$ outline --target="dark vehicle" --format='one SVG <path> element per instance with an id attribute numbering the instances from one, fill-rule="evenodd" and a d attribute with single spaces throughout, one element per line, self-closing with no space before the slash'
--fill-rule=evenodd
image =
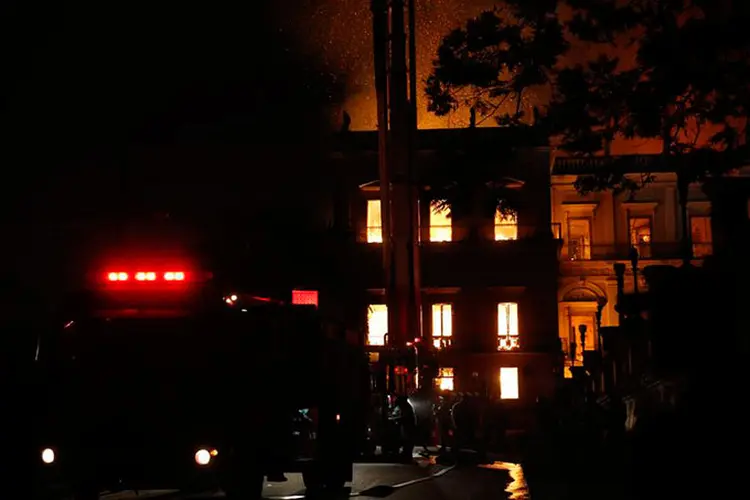
<path id="1" fill-rule="evenodd" d="M 433 388 L 434 380 L 435 362 L 426 349 L 421 350 L 421 360 L 417 354 L 411 343 L 407 343 L 407 349 L 396 349 L 385 347 L 370 347 L 370 389 L 372 396 L 369 436 L 372 450 L 379 444 L 384 455 L 397 455 L 405 440 L 421 447 L 432 443 L 434 426 L 433 405 L 436 396 Z M 414 426 L 403 427 L 401 418 L 392 418 L 398 396 L 406 396 L 413 414 Z"/>
<path id="2" fill-rule="evenodd" d="M 346 344 L 344 337 L 321 320 L 315 308 L 234 293 L 226 294 L 198 273 L 156 266 L 104 272 L 97 288 L 79 303 L 63 326 L 42 341 L 45 411 L 39 412 L 35 433 L 39 452 L 38 485 L 62 484 L 79 500 L 95 499 L 102 490 L 167 488 L 188 491 L 222 490 L 231 498 L 259 498 L 265 475 L 272 479 L 288 471 L 302 471 L 308 489 L 339 488 L 352 478 L 352 463 L 367 430 L 361 401 L 366 401 L 366 363 L 358 363 L 357 348 Z"/>

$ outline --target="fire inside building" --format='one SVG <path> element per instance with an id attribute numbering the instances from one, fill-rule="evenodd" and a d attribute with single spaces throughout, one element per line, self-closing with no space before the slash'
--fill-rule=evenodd
<path id="1" fill-rule="evenodd" d="M 601 160 L 559 157 L 545 143 L 501 128 L 416 130 L 416 76 L 407 61 L 414 59 L 413 15 L 403 2 L 373 2 L 378 132 L 354 132 L 343 129 L 331 164 L 342 186 L 336 217 L 356 235 L 357 243 L 352 262 L 367 296 L 364 341 L 374 358 L 395 350 L 435 358 L 435 377 L 422 381 L 445 391 L 480 393 L 523 408 L 554 392 L 556 386 L 584 366 L 585 359 L 603 353 L 602 331 L 619 326 L 623 313 L 616 308 L 623 295 L 646 290 L 648 285 L 638 267 L 692 265 L 700 267 L 713 250 L 714 226 L 709 198 L 702 185 L 689 186 L 683 211 L 675 173 L 662 168 L 658 156 L 627 156 L 629 175 L 652 174 L 655 180 L 635 194 L 594 193 L 582 198 L 573 187 L 575 179 L 600 167 Z M 455 206 L 435 198 L 430 172 L 438 171 L 450 162 L 454 171 L 492 168 L 492 182 L 500 182 L 517 201 L 514 211 L 484 209 L 467 214 L 452 213 Z M 689 241 L 689 257 L 685 253 L 684 241 Z"/>
<path id="2" fill-rule="evenodd" d="M 688 190 L 687 219 L 683 224 L 675 173 L 659 168 L 659 156 L 626 156 L 631 175 L 653 174 L 653 183 L 633 194 L 608 191 L 581 196 L 572 183 L 601 164 L 599 159 L 554 158 L 549 148 L 530 145 L 511 161 L 501 157 L 494 158 L 499 178 L 509 178 L 523 201 L 514 215 L 503 215 L 500 211 L 477 219 L 458 218 L 432 201 L 429 186 L 418 186 L 416 203 L 419 223 L 416 228 L 420 285 L 420 328 L 400 337 L 392 334 L 391 306 L 388 301 L 388 275 L 383 273 L 382 260 L 385 237 L 381 184 L 377 178 L 377 138 L 374 132 L 346 132 L 341 135 L 341 148 L 331 163 L 350 188 L 344 217 L 357 237 L 356 268 L 368 293 L 365 343 L 375 348 L 411 344 L 417 336 L 437 352 L 438 370 L 434 383 L 437 389 L 454 392 L 478 392 L 520 407 L 531 405 L 541 396 L 549 396 L 562 379 L 573 377 L 573 367 L 583 367 L 585 358 L 603 351 L 602 332 L 619 326 L 623 312 L 616 307 L 622 296 L 648 291 L 645 268 L 666 266 L 677 267 L 683 263 L 683 229 L 687 228 L 690 245 L 689 263 L 699 269 L 714 252 L 714 232 L 734 234 L 738 232 L 715 229 L 716 219 L 706 187 L 695 183 Z M 464 148 L 493 147 L 513 139 L 504 129 L 421 130 L 417 136 L 415 161 L 420 172 L 438 167 L 443 158 Z M 738 187 L 749 175 L 743 169 L 727 184 Z M 747 195 L 729 198 L 742 205 L 742 216 L 746 215 Z"/>
<path id="3" fill-rule="evenodd" d="M 428 186 L 419 186 L 417 201 L 419 223 L 416 233 L 419 255 L 421 329 L 400 338 L 391 334 L 386 276 L 382 271 L 384 236 L 381 186 L 377 179 L 376 137 L 373 132 L 348 133 L 341 139 L 349 146 L 337 158 L 337 171 L 349 176 L 352 187 L 348 214 L 360 247 L 357 271 L 362 274 L 369 293 L 366 343 L 372 346 L 386 346 L 398 342 L 405 345 L 420 336 L 426 348 L 437 352 L 438 368 L 436 384 L 441 389 L 463 392 L 479 392 L 511 401 L 532 401 L 553 391 L 560 352 L 558 339 L 557 284 L 560 225 L 552 223 L 549 190 L 549 148 L 530 148 L 514 163 L 497 162 L 498 175 L 525 200 L 516 213 L 503 215 L 500 211 L 472 218 L 451 216 L 450 209 L 440 209 L 432 199 Z M 471 138 L 473 147 L 504 139 L 500 129 L 422 130 L 417 137 L 417 166 L 422 171 L 436 169 L 449 152 L 466 148 L 465 141 Z"/>

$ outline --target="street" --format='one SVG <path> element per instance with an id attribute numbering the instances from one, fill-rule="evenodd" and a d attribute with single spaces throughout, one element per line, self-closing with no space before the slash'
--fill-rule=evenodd
<path id="1" fill-rule="evenodd" d="M 395 464 L 359 464 L 355 466 L 355 472 L 349 495 L 366 498 L 387 498 L 393 500 L 405 500 L 429 498 L 452 500 L 488 499 L 497 500 L 509 499 L 524 500 L 529 498 L 525 485 L 521 468 L 513 464 L 497 462 L 486 466 L 443 467 L 432 464 L 405 465 Z M 182 495 L 178 492 L 166 491 L 140 492 L 138 496 L 133 492 L 125 491 L 116 493 L 103 495 L 100 500 L 143 500 L 144 498 L 166 500 L 200 500 L 223 497 L 222 493 L 209 493 L 194 495 Z M 280 500 L 292 500 L 305 498 L 305 489 L 299 474 L 288 474 L 289 481 L 285 483 L 266 484 L 263 494 L 264 498 Z"/>

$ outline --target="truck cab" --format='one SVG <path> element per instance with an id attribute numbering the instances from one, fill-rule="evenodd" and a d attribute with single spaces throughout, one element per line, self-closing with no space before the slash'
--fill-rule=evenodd
<path id="1" fill-rule="evenodd" d="M 92 285 L 67 308 L 65 318 L 40 341 L 42 408 L 34 422 L 38 450 L 37 481 L 41 495 L 56 486 L 70 491 L 77 500 L 92 500 L 105 490 L 175 489 L 199 492 L 221 488 L 229 498 L 259 498 L 265 477 L 289 471 L 302 471 L 308 489 L 341 488 L 352 476 L 352 464 L 365 427 L 359 400 L 368 397 L 354 384 L 358 368 L 349 346 L 326 329 L 315 307 L 223 288 L 210 274 L 182 264 L 145 260 L 94 271 Z"/>

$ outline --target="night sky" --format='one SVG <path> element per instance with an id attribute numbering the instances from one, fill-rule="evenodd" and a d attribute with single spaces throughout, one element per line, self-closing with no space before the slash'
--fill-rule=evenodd
<path id="1" fill-rule="evenodd" d="M 114 0 L 105 4 L 89 1 L 65 2 L 62 6 L 49 1 L 47 9 L 33 9 L 19 1 L 15 13 L 1 12 L 8 41 L 3 48 L 9 78 L 0 84 L 16 118 L 38 131 L 57 135 L 54 129 L 83 130 L 89 144 L 106 135 L 118 137 L 171 126 L 170 122 L 188 121 L 203 108 L 239 108 L 253 84 L 249 75 L 277 71 L 272 58 L 264 57 L 267 47 L 288 44 L 285 50 L 304 58 L 322 74 L 345 87 L 345 97 L 331 95 L 333 122 L 337 122 L 344 108 L 352 117 L 354 130 L 376 128 L 370 0 L 299 0 L 239 2 L 217 1 L 199 8 L 183 2 L 127 2 Z M 497 3 L 493 0 L 417 0 L 418 75 L 420 94 L 442 36 Z M 424 100 L 420 105 L 420 128 L 466 126 L 467 116 L 438 118 L 426 112 Z M 209 121 L 223 117 L 203 116 L 199 120 Z M 222 94 L 223 102 L 216 104 L 217 94 Z"/>
<path id="2" fill-rule="evenodd" d="M 79 1 L 32 4 L 18 1 L 0 3 L 0 32 L 4 78 L 0 80 L 0 129 L 5 145 L 0 154 L 6 156 L 5 164 L 18 166 L 13 190 L 2 202 L 15 196 L 38 207 L 35 197 L 47 204 L 53 195 L 71 198 L 69 193 L 89 182 L 118 184 L 116 170 L 138 168 L 132 152 L 133 144 L 199 137 L 205 132 L 219 141 L 273 146 L 288 132 L 303 135 L 326 130 L 315 115 L 325 105 L 325 121 L 337 127 L 343 110 L 350 112 L 353 130 L 372 130 L 376 126 L 370 0 L 259 0 L 252 2 L 215 1 L 208 7 L 165 0 L 160 2 Z M 495 4 L 494 0 L 418 0 L 418 73 L 420 94 L 442 36 Z M 467 126 L 467 116 L 436 117 L 427 112 L 424 98 L 419 104 L 420 128 Z M 315 85 L 323 86 L 313 100 L 302 94 Z M 192 169 L 203 175 L 202 165 L 177 165 L 185 172 Z M 95 206 L 99 199 L 80 203 Z M 33 188 L 32 199 L 24 187 Z M 223 171 L 215 164 L 213 172 Z"/>
<path id="3" fill-rule="evenodd" d="M 326 65 L 333 70 L 341 69 L 347 76 L 347 98 L 344 106 L 352 116 L 352 129 L 372 129 L 376 127 L 372 42 L 372 25 L 369 0 L 302 0 L 303 6 L 286 19 L 287 29 L 293 30 L 302 44 L 319 47 Z M 461 26 L 467 19 L 493 7 L 497 2 L 492 0 L 417 0 L 418 79 L 421 83 L 429 74 L 432 62 L 441 39 L 452 29 Z M 438 118 L 427 113 L 421 104 L 419 122 L 421 128 L 429 128 L 449 126 L 462 126 L 467 119 L 454 117 L 453 121 Z"/>
<path id="4" fill-rule="evenodd" d="M 300 0 L 239 2 L 215 1 L 208 7 L 175 2 L 128 2 L 114 0 L 105 4 L 91 1 L 47 2 L 33 6 L 25 2 L 4 2 L 0 8 L 4 77 L 0 83 L 0 122 L 8 163 L 20 166 L 13 195 L 28 201 L 23 182 L 45 203 L 53 196 L 79 188 L 82 182 L 118 183 L 114 170 L 126 168 L 133 143 L 167 141 L 187 135 L 185 130 L 200 134 L 214 123 L 229 124 L 210 131 L 220 139 L 252 143 L 259 132 L 278 129 L 300 130 L 311 124 L 301 123 L 300 107 L 311 111 L 319 105 L 294 102 L 286 97 L 316 79 L 330 80 L 344 89 L 327 96 L 327 120 L 336 126 L 344 109 L 353 117 L 353 129 L 375 129 L 371 16 L 369 0 Z M 425 80 L 441 37 L 468 18 L 493 5 L 491 0 L 420 0 L 418 6 L 418 38 L 419 80 Z M 420 127 L 465 126 L 463 119 L 438 119 L 421 110 Z M 279 62 L 279 51 L 289 55 L 286 62 Z M 273 143 L 273 138 L 265 137 L 254 142 Z M 101 169 L 104 164 L 114 166 L 106 173 Z M 305 66 L 303 74 L 295 74 L 298 66 Z M 74 175 L 83 170 L 84 180 Z M 265 86 L 265 94 L 255 90 Z"/>
<path id="5" fill-rule="evenodd" d="M 7 2 L 2 5 L 4 75 L 0 109 L 14 124 L 12 132 L 22 136 L 28 132 L 59 138 L 59 129 L 66 129 L 65 147 L 85 137 L 88 145 L 108 136 L 136 135 L 168 115 L 184 115 L 186 108 L 201 108 L 200 100 L 209 101 L 231 84 L 248 89 L 248 74 L 275 70 L 272 61 L 263 60 L 264 47 L 279 45 L 278 37 L 286 37 L 289 51 L 309 59 L 327 78 L 333 75 L 346 85 L 345 106 L 352 116 L 354 129 L 371 129 L 375 127 L 370 0 L 299 0 L 239 2 L 217 1 L 199 8 L 183 2 L 127 2 L 114 0 L 105 4 L 91 1 L 46 2 L 34 7 L 25 2 Z M 441 37 L 473 15 L 493 6 L 492 0 L 422 0 L 418 2 L 418 78 L 424 81 Z M 448 124 L 422 113 L 419 124 L 432 127 Z M 268 30 L 279 30 L 269 38 Z"/>
<path id="6" fill-rule="evenodd" d="M 229 210 L 273 195 L 276 184 L 289 191 L 289 179 L 317 175 L 309 160 L 309 145 L 318 143 L 315 135 L 328 131 L 321 120 L 338 127 L 342 110 L 350 112 L 353 130 L 375 129 L 375 107 L 370 0 L 259 0 L 243 2 L 217 0 L 204 5 L 164 0 L 158 2 L 73 0 L 69 2 L 0 2 L 0 53 L 4 75 L 0 82 L 0 160 L 6 173 L 5 191 L 0 199 L 1 217 L 18 236 L 20 255 L 46 254 L 45 245 L 73 239 L 61 221 L 96 216 L 106 221 L 108 208 L 139 202 L 145 209 L 170 203 L 169 196 L 179 197 L 201 209 Z M 418 89 L 422 89 L 442 36 L 495 4 L 493 0 L 418 0 Z M 439 119 L 425 112 L 426 103 L 422 99 L 419 118 L 420 128 L 467 126 L 466 115 Z M 172 142 L 188 144 L 179 157 L 148 156 L 148 145 Z M 264 156 L 237 158 L 221 142 L 241 144 L 249 151 L 265 150 Z M 193 139 L 212 135 L 215 149 L 195 153 Z M 303 141 L 284 147 L 285 135 L 295 135 Z M 58 232 L 53 240 L 42 229 L 46 226 Z M 297 154 L 283 159 L 280 152 Z"/>

